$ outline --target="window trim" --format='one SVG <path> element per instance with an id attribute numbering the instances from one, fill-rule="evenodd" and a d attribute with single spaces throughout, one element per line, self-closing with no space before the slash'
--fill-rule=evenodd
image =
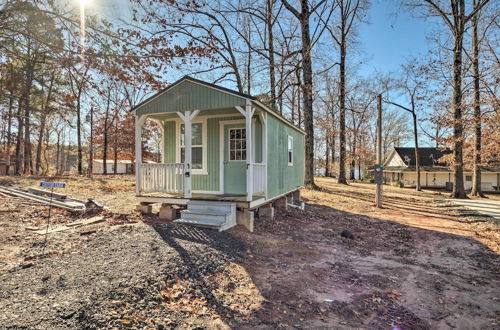
<path id="1" fill-rule="evenodd" d="M 294 152 L 294 141 L 293 136 L 289 135 L 287 135 L 287 160 L 288 166 L 293 166 Z M 291 140 L 291 149 L 288 147 L 290 147 L 289 144 Z M 290 160 L 290 152 L 291 154 L 291 163 Z"/>
<path id="2" fill-rule="evenodd" d="M 235 129 L 245 130 L 246 132 L 246 127 L 244 126 L 240 126 L 242 127 L 231 127 L 227 128 L 228 137 L 227 144 L 228 148 L 227 155 L 228 162 L 245 162 L 247 161 L 247 157 L 248 155 L 246 154 L 247 150 L 246 146 L 245 148 L 245 152 L 246 156 L 244 160 L 240 159 L 241 160 L 231 160 L 230 153 L 231 153 L 230 140 L 230 130 Z M 241 139 L 239 140 L 244 140 L 242 139 Z M 245 140 L 246 142 L 246 139 Z"/>
<path id="3" fill-rule="evenodd" d="M 202 151 L 202 169 L 192 169 L 192 174 L 199 175 L 208 175 L 207 160 L 207 138 L 208 134 L 207 129 L 207 120 L 206 116 L 201 118 L 195 118 L 192 122 L 192 124 L 202 124 L 202 145 L 201 143 Z M 181 127 L 184 123 L 180 118 L 176 118 L 175 122 L 176 132 L 176 163 L 180 163 L 181 157 L 181 148 L 180 141 L 181 131 Z"/>

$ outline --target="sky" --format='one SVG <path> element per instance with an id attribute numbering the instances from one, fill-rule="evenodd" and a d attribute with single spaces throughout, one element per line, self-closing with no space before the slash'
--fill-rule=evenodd
<path id="1" fill-rule="evenodd" d="M 403 65 L 407 59 L 412 56 L 426 53 L 428 49 L 426 40 L 426 36 L 431 32 L 429 22 L 415 16 L 404 8 L 399 8 L 395 5 L 396 1 L 388 0 L 379 0 L 373 2 L 369 15 L 369 20 L 370 24 L 363 24 L 359 29 L 358 35 L 363 49 L 366 53 L 368 60 L 360 71 L 364 74 L 368 74 L 374 71 L 385 73 L 397 71 L 402 63 Z"/>

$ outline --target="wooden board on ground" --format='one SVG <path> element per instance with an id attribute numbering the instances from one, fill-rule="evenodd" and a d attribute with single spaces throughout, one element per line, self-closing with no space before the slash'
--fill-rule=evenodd
<path id="1" fill-rule="evenodd" d="M 51 228 L 50 227 L 48 231 L 39 227 L 26 227 L 26 230 L 30 230 L 40 235 L 43 235 L 47 233 L 59 232 L 68 230 L 88 225 L 97 223 L 104 222 L 104 217 L 100 216 L 96 216 L 94 217 L 77 221 L 67 224 Z"/>

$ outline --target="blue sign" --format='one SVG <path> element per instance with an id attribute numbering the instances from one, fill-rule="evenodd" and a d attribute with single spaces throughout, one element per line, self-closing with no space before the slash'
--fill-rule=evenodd
<path id="1" fill-rule="evenodd" d="M 46 182 L 40 182 L 40 186 L 42 187 L 51 188 L 65 188 L 66 184 L 64 183 Z"/>

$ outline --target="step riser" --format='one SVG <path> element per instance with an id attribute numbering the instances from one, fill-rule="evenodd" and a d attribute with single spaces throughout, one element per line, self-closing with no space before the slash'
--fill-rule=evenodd
<path id="1" fill-rule="evenodd" d="M 193 211 L 191 212 L 202 213 L 206 212 L 213 213 L 231 213 L 232 211 L 230 207 L 208 207 L 198 206 L 198 205 L 193 207 L 189 206 L 188 205 L 188 210 Z"/>
<path id="2" fill-rule="evenodd" d="M 188 204 L 188 209 L 194 212 L 199 212 L 201 213 L 207 211 L 217 213 L 231 213 L 233 208 L 233 204 L 231 203 L 224 202 L 194 201 L 190 201 Z"/>
<path id="3" fill-rule="evenodd" d="M 187 205 L 187 210 L 181 211 L 181 219 L 174 221 L 177 222 L 197 226 L 208 227 L 223 230 L 233 227 L 236 223 L 236 203 L 211 201 L 190 201 Z"/>
<path id="4" fill-rule="evenodd" d="M 211 215 L 193 214 L 181 213 L 181 219 L 183 220 L 190 221 L 196 223 L 196 222 L 203 223 L 220 226 L 226 223 L 227 219 L 227 217 L 225 216 Z"/>

